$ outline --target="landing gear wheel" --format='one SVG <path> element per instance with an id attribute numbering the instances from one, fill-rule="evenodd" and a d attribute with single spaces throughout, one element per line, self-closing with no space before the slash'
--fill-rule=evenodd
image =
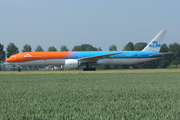
<path id="1" fill-rule="evenodd" d="M 83 68 L 84 71 L 96 71 L 96 68 Z"/>

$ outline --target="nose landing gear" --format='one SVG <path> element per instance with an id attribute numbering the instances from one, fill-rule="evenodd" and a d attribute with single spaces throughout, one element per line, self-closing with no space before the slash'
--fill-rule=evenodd
<path id="1" fill-rule="evenodd" d="M 21 68 L 19 67 L 18 66 L 18 71 L 21 72 Z"/>

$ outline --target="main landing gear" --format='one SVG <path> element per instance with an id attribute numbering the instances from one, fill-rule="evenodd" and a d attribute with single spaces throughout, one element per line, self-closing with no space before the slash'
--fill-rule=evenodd
<path id="1" fill-rule="evenodd" d="M 87 63 L 85 68 L 82 69 L 85 71 L 96 71 L 96 68 L 89 68 L 89 65 Z"/>
<path id="2" fill-rule="evenodd" d="M 84 71 L 96 71 L 96 68 L 83 68 Z"/>

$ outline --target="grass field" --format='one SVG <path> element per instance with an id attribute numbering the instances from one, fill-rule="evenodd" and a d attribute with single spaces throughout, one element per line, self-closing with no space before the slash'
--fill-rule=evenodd
<path id="1" fill-rule="evenodd" d="M 43 71 L 21 72 L 0 72 L 0 119 L 4 120 L 9 119 L 55 119 L 121 119 L 126 120 L 135 119 L 139 120 L 140 119 L 174 119 L 172 120 L 180 119 L 180 73 L 178 69 L 160 70 L 136 70 L 96 71 L 97 75 L 93 72 L 75 71 Z"/>

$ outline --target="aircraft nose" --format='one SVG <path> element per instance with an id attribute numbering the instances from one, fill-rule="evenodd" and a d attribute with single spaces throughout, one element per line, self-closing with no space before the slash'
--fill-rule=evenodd
<path id="1" fill-rule="evenodd" d="M 11 58 L 7 58 L 9 59 L 6 59 L 6 62 L 11 62 Z"/>

